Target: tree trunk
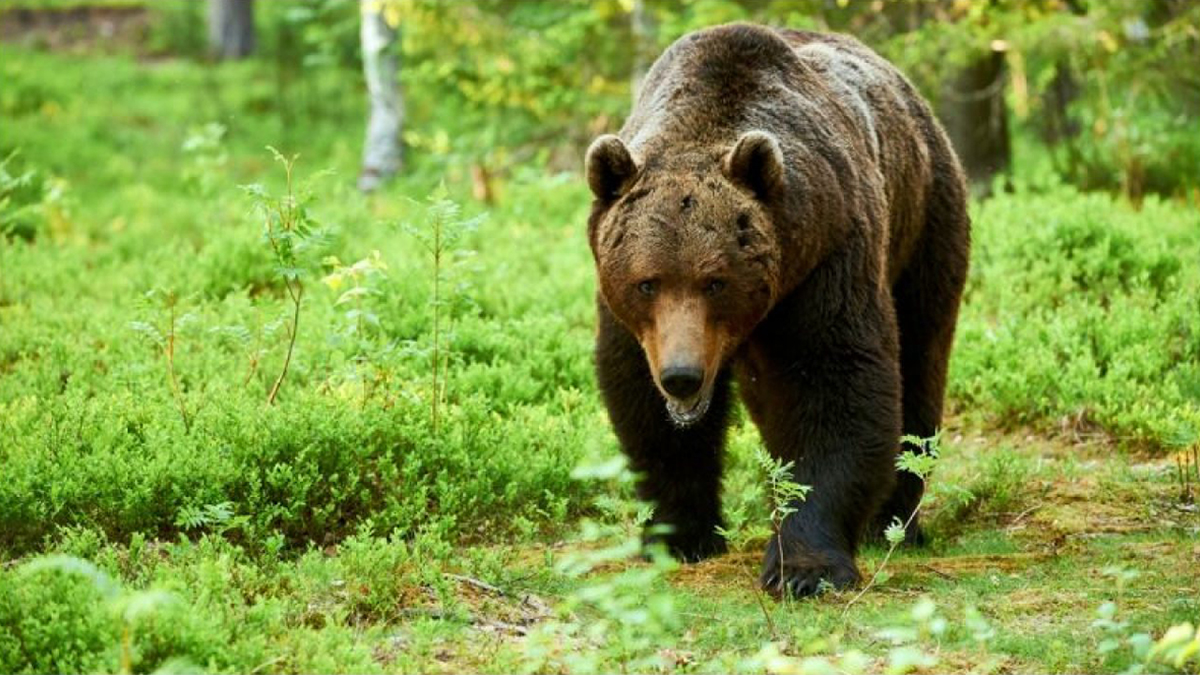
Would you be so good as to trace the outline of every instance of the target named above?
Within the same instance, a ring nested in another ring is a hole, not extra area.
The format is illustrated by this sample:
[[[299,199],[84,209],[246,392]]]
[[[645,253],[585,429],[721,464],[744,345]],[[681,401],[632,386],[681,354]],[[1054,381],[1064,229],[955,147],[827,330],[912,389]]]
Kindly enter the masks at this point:
[[[255,49],[255,32],[253,10],[253,0],[209,0],[209,23],[210,45],[215,56],[222,59],[241,59],[250,55]]]
[[[1011,162],[1011,149],[1006,107],[1004,98],[1006,79],[1005,56],[1003,49],[998,44],[988,52],[972,60],[943,88],[939,110],[939,115],[965,169],[974,191],[985,194],[990,191],[992,177],[1009,169]]]

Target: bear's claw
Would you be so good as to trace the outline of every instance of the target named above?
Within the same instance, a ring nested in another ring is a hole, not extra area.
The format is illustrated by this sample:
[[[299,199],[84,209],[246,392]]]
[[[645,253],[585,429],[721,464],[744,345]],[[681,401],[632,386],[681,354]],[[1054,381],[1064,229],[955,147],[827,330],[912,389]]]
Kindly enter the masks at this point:
[[[794,546],[786,552],[781,564],[778,544],[773,539],[768,547],[759,586],[767,593],[778,598],[786,596],[797,598],[815,596],[831,588],[839,590],[858,584],[861,577],[851,557],[840,552],[799,550]]]

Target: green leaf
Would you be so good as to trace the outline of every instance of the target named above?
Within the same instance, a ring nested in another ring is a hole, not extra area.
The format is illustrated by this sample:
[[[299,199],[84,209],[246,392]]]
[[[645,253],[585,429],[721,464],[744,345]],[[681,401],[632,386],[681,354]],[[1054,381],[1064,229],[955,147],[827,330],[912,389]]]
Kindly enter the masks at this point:
[[[929,621],[934,615],[936,611],[936,605],[933,600],[927,597],[921,597],[911,610],[911,615],[913,619],[919,623],[924,623]]]
[[[294,281],[301,279],[306,274],[306,270],[300,267],[282,266],[276,268],[276,273],[285,280]]]
[[[127,597],[124,603],[124,608],[121,614],[125,622],[132,624],[139,622],[144,618],[152,615],[161,608],[178,602],[177,598],[171,593],[160,590],[137,591]]]
[[[937,657],[923,651],[915,646],[903,646],[891,650],[888,655],[886,673],[893,675],[901,675],[922,669],[926,670],[934,668],[938,663]]]
[[[133,321],[128,324],[129,328],[158,346],[161,347],[165,345],[165,338],[160,330],[152,324],[142,321]]]
[[[263,200],[269,199],[269,194],[264,186],[259,183],[253,183],[249,184],[239,185],[240,189],[248,195],[255,198]]]
[[[624,455],[616,455],[602,462],[587,464],[580,464],[571,471],[571,477],[577,480],[606,480],[616,478],[628,471]]]
[[[120,585],[91,562],[72,556],[57,554],[36,558],[19,568],[22,575],[32,575],[49,571],[53,571],[65,574],[82,576],[89,580],[101,595],[110,599],[116,597],[120,592]]]
[[[352,288],[342,293],[336,301],[335,306],[341,305],[350,302],[372,295],[372,291],[368,288],[359,286]]]

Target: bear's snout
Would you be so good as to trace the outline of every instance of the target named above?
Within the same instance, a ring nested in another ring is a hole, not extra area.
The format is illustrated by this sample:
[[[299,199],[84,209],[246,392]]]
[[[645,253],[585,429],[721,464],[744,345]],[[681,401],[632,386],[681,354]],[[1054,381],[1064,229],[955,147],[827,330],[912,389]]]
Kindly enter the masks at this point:
[[[700,391],[704,378],[704,372],[702,368],[694,366],[685,366],[673,365],[663,369],[660,374],[660,381],[667,394],[678,399],[690,399]]]

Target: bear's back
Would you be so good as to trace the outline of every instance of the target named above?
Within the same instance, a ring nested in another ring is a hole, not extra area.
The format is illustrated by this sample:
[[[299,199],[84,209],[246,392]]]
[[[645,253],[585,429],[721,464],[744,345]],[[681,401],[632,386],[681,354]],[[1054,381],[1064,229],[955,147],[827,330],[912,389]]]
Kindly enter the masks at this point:
[[[830,105],[843,108],[855,116],[854,127],[876,159],[880,151],[879,134],[885,118],[895,115],[909,116],[906,100],[913,93],[901,73],[855,38],[843,35],[800,31],[740,23],[709,28],[681,37],[662,54],[647,75],[621,137],[635,144],[666,133],[677,141],[690,137],[702,139],[715,128],[734,134],[755,122],[780,123],[796,128],[829,125]]]
[[[801,63],[812,70],[825,86],[832,90],[836,98],[857,116],[859,125],[875,159],[879,158],[882,143],[880,127],[884,120],[907,113],[906,97],[903,76],[891,65],[857,40],[848,36],[781,29],[775,31],[792,46]]]
[[[908,258],[922,222],[936,161],[944,173],[962,176],[947,140],[928,105],[902,73],[889,62],[855,38],[845,35],[778,29],[777,33],[790,44],[801,61],[818,75],[846,107],[854,111],[882,178],[889,215],[890,243],[889,257],[895,269]]]

